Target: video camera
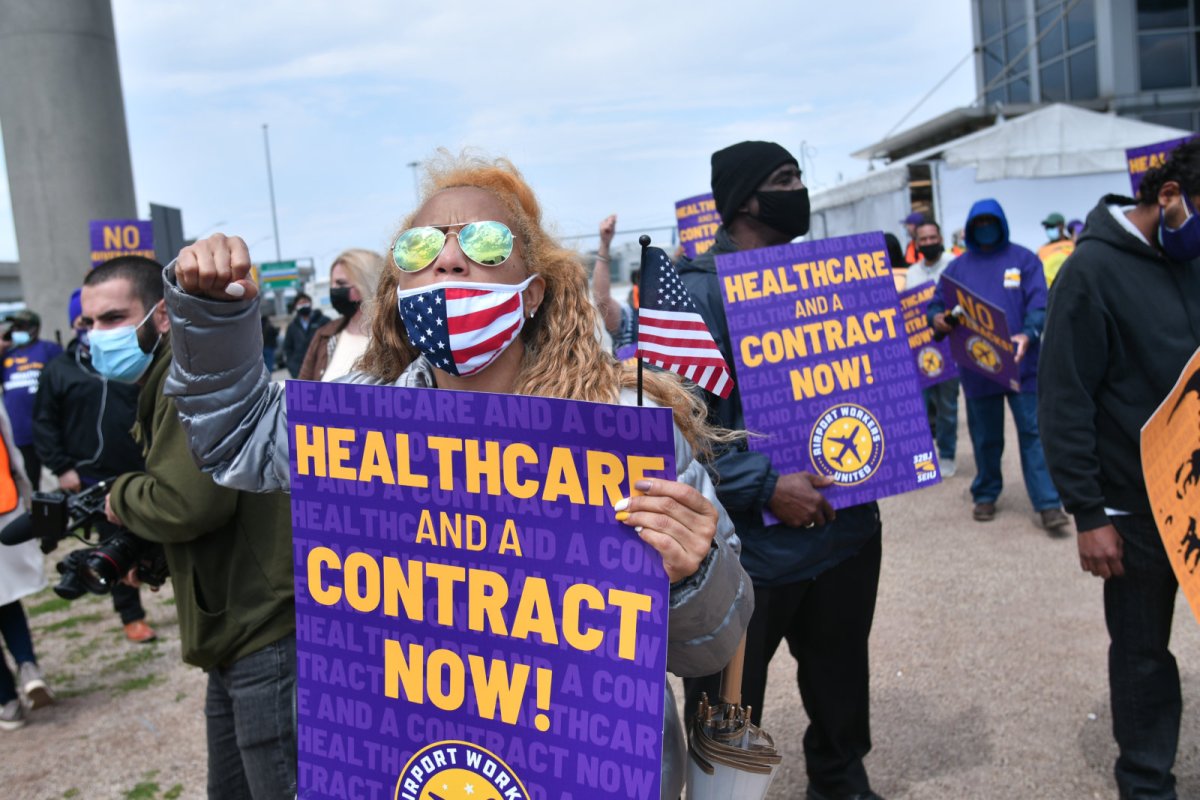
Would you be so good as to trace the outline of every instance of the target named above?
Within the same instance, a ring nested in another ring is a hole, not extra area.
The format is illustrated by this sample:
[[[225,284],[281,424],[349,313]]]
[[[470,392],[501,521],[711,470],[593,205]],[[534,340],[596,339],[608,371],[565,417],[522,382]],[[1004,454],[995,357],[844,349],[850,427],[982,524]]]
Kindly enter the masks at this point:
[[[131,570],[136,568],[137,579],[153,587],[160,587],[170,575],[162,546],[138,537],[127,529],[108,522],[105,512],[105,501],[111,486],[111,481],[103,481],[76,494],[57,492],[38,492],[33,495],[31,512],[19,517],[0,531],[0,544],[15,545],[38,538],[43,553],[49,553],[68,535],[92,546],[73,551],[55,565],[62,578],[54,588],[55,593],[70,601],[86,593],[105,594]]]

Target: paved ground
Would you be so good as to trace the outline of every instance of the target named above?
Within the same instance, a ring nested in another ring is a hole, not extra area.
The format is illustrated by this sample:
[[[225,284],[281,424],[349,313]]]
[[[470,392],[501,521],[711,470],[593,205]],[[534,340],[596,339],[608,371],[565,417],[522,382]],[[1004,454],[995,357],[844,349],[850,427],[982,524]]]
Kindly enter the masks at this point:
[[[890,800],[960,798],[1115,798],[1110,766],[1115,754],[1110,734],[1100,581],[1079,572],[1073,537],[1052,538],[1035,526],[1012,447],[1005,465],[1010,482],[995,522],[971,522],[968,488],[973,466],[964,433],[958,475],[940,486],[884,502],[884,561],[872,649],[874,750],[867,763],[875,788]],[[112,611],[97,597],[61,607],[48,592],[29,601],[39,654],[62,698],[60,704],[38,712],[26,729],[0,735],[0,799],[204,798],[203,675],[180,664],[170,589],[146,601],[163,641],[146,647],[125,644]],[[805,721],[793,680],[793,660],[782,650],[773,663],[765,723],[786,756],[770,798],[800,798],[805,785],[800,741]],[[1200,628],[1181,600],[1177,611],[1175,645],[1187,700],[1200,695]],[[1178,765],[1181,797],[1200,797],[1200,716],[1186,712]]]

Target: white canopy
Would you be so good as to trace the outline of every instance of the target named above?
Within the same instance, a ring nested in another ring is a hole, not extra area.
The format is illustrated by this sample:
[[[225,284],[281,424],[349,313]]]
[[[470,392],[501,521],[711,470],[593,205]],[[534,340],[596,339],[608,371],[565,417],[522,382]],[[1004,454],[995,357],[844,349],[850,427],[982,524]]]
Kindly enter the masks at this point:
[[[974,166],[977,182],[1011,178],[1040,178],[1126,171],[1125,149],[1183,136],[1189,132],[1106,113],[1100,113],[1069,105],[1055,104],[905,158],[904,162],[940,159],[950,168]]]

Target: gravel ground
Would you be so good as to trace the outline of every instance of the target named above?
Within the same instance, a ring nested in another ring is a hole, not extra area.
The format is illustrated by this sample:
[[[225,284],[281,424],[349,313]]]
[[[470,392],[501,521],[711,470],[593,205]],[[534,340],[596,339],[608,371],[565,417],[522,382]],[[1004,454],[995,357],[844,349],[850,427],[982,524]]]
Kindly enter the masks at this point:
[[[971,798],[1116,798],[1105,663],[1107,643],[1101,604],[1101,582],[1079,571],[1073,536],[1052,537],[1038,527],[1023,488],[1014,445],[1004,465],[1010,484],[993,523],[972,522],[968,487],[974,469],[964,429],[960,434],[959,474],[937,487],[884,501],[884,561],[872,642],[874,750],[867,760],[874,788],[889,800]],[[87,597],[66,606],[48,590],[26,601],[40,661],[59,696],[58,704],[35,712],[25,729],[0,735],[0,800],[204,798],[203,673],[181,664],[170,584],[161,593],[143,592],[150,620],[161,637],[152,645],[128,644],[106,598]],[[805,720],[794,683],[794,661],[783,649],[773,662],[764,723],[785,756],[769,798],[801,798],[805,787],[801,741]],[[1187,699],[1200,691],[1200,630],[1182,598],[1177,607],[1174,643]],[[1177,771],[1180,797],[1200,797],[1200,718],[1185,713]]]

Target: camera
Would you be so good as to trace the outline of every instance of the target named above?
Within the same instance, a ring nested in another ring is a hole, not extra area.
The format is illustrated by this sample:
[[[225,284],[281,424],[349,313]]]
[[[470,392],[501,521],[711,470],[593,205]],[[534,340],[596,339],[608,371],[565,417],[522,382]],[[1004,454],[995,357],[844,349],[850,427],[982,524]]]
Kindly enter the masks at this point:
[[[154,587],[161,586],[170,575],[161,545],[144,540],[127,529],[108,522],[104,505],[112,482],[102,481],[77,494],[36,492],[33,496],[31,511],[0,530],[0,543],[16,544],[38,538],[43,553],[49,553],[65,538],[72,536],[92,546],[73,551],[55,565],[61,577],[53,591],[65,599],[75,599],[87,592],[105,595],[133,568],[139,581]]]

